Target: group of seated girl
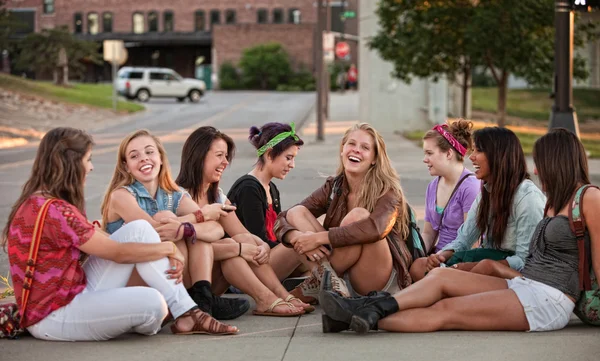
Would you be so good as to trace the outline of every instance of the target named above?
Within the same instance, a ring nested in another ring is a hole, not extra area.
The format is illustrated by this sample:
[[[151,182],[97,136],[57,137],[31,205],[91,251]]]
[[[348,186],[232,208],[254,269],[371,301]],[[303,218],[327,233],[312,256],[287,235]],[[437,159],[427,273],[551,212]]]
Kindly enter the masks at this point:
[[[212,127],[202,127],[191,133],[183,147],[178,177],[173,179],[165,149],[158,138],[144,130],[133,132],[120,143],[115,170],[101,206],[102,220],[94,226],[86,219],[83,191],[86,175],[93,170],[91,159],[93,140],[86,132],[70,128],[53,128],[41,141],[31,175],[12,211],[4,232],[17,299],[22,288],[35,216],[46,200],[53,200],[45,224],[29,303],[21,323],[35,337],[48,340],[106,340],[130,331],[149,335],[157,333],[172,317],[173,334],[207,333],[221,335],[238,333],[238,328],[217,321],[234,319],[249,311],[248,300],[220,296],[232,285],[255,300],[254,316],[294,317],[313,311],[319,297],[325,312],[324,331],[381,329],[403,331],[446,329],[537,329],[523,312],[525,283],[486,276],[524,275],[528,286],[539,280],[574,302],[573,286],[537,278],[547,262],[534,245],[541,236],[535,228],[545,215],[563,214],[565,203],[557,202],[553,180],[559,173],[549,169],[545,142],[537,153],[536,164],[549,202],[529,178],[521,145],[513,132],[502,128],[487,128],[471,133],[472,123],[462,120],[434,128],[424,136],[424,161],[434,179],[427,188],[423,257],[415,259],[406,242],[410,233],[410,210],[381,135],[365,122],[347,129],[340,145],[340,164],[336,173],[302,202],[282,212],[280,194],[272,179],[284,179],[294,167],[296,155],[303,144],[292,124],[270,123],[250,129],[250,142],[256,149],[258,159],[253,169],[234,183],[226,196],[219,186],[222,174],[233,158],[236,149],[232,138]],[[492,314],[506,303],[521,311],[499,322]],[[289,293],[280,281],[297,274],[307,274],[305,280]],[[473,175],[463,166],[464,159],[472,148]],[[587,167],[571,186],[587,183]],[[375,311],[354,305],[366,301],[377,306]],[[598,192],[589,192],[585,197],[599,197]],[[508,287],[516,292],[501,292]],[[363,298],[347,298],[370,294]]]

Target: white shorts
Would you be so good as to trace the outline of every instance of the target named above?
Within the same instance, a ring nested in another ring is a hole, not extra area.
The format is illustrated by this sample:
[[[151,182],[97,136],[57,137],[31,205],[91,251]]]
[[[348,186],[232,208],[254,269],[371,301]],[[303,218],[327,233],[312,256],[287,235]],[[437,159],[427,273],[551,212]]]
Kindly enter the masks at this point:
[[[390,293],[392,295],[400,291],[397,278],[397,273],[396,269],[392,267],[392,271],[388,280],[382,291]],[[355,291],[352,287],[349,277],[348,272],[344,276],[344,280],[352,297],[362,296]]]
[[[507,280],[508,288],[514,291],[523,307],[531,331],[549,331],[562,329],[568,324],[570,317],[575,305],[564,293],[552,287],[539,282],[522,277],[516,277],[510,280]]]

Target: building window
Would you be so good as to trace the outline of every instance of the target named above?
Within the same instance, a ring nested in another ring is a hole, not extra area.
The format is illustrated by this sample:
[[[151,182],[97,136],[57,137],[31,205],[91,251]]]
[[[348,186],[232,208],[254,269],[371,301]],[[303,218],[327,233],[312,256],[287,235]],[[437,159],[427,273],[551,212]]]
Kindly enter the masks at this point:
[[[89,13],[87,17],[87,26],[88,34],[90,34],[94,35],[99,33],[99,23],[98,14],[96,13]]]
[[[273,9],[273,23],[278,24],[282,24],[284,21],[284,15],[283,9],[279,8],[275,8],[277,9]]]
[[[145,24],[144,15],[141,13],[137,12],[135,13],[134,13],[132,18],[133,22],[133,32],[136,34],[141,34],[145,32]]]
[[[218,10],[211,10],[210,15],[210,22],[211,32],[212,30],[213,25],[220,24],[220,11]]]
[[[157,32],[158,30],[158,16],[157,12],[153,11],[148,13],[148,31],[151,32]]]
[[[199,10],[195,12],[195,31],[205,31],[206,24],[204,23],[206,22],[205,17],[205,12],[201,10]]]
[[[288,10],[288,23],[293,24],[299,24],[301,21],[301,11],[297,9],[293,8]]]
[[[107,33],[111,33],[113,30],[113,14],[110,12],[104,12],[103,15],[103,32]]]
[[[15,22],[19,23],[20,26],[12,30],[14,35],[26,35],[35,32],[35,24],[36,14],[35,10],[19,9],[8,9],[8,14]]]
[[[236,11],[232,9],[229,9],[225,11],[225,23],[228,24],[235,24],[236,22]]]
[[[81,34],[83,30],[82,31],[83,23],[83,17],[82,13],[75,13],[74,16],[74,33],[79,34]]]
[[[54,8],[54,0],[43,0],[43,13],[46,14],[53,14],[55,9]]]
[[[174,29],[174,16],[172,11],[165,11],[163,14],[163,30],[166,32],[172,32]]]
[[[268,22],[268,13],[267,9],[258,9],[257,12],[257,23],[262,24],[264,24]]]

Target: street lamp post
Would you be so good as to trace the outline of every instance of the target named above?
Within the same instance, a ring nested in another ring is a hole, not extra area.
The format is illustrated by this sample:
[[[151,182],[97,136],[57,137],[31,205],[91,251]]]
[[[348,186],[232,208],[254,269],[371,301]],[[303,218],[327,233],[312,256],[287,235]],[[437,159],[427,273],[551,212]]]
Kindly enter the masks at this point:
[[[565,0],[555,0],[555,67],[554,104],[552,108],[549,125],[549,129],[556,128],[565,128],[579,136],[579,130],[577,116],[572,104],[573,52],[573,36],[574,14],[571,10],[571,4]]]

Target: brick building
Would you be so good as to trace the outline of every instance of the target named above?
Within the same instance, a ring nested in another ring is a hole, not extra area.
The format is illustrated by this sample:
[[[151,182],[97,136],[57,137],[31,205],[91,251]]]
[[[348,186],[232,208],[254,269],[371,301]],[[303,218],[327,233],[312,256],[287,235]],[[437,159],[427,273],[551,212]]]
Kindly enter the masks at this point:
[[[21,29],[22,33],[63,25],[67,25],[72,32],[83,39],[101,42],[108,39],[119,39],[125,42],[128,53],[127,65],[138,66],[163,66],[173,68],[183,76],[207,78],[211,70],[215,72],[224,61],[238,62],[244,48],[268,41],[276,41],[282,43],[290,55],[294,66],[314,69],[314,48],[316,33],[317,3],[313,0],[171,0],[8,0],[7,7],[30,27]],[[343,11],[358,11],[358,0],[344,1],[330,0],[332,31],[344,31],[354,35],[358,34],[358,16],[343,21],[339,19]],[[88,80],[110,79],[110,67],[106,64],[89,70]],[[357,44],[350,41],[353,61],[357,61]],[[200,57],[204,61],[199,65]]]

